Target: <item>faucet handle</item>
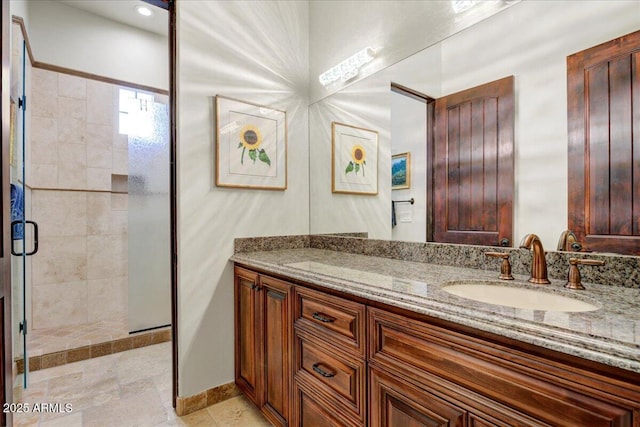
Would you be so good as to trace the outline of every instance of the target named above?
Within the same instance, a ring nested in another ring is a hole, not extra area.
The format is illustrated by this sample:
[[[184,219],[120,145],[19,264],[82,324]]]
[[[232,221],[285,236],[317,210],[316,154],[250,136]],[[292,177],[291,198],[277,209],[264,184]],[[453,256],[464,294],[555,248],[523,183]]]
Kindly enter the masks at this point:
[[[605,264],[605,261],[592,259],[586,259],[570,258],[569,261],[570,266],[569,269],[567,282],[565,286],[567,288],[577,290],[584,290],[585,288],[581,283],[581,276],[577,265],[584,265],[601,266]]]
[[[510,264],[509,259],[510,254],[501,252],[485,252],[485,255],[489,257],[502,258],[503,260],[501,265],[501,269],[499,279],[506,280],[512,280],[514,279],[511,273],[511,268]]]

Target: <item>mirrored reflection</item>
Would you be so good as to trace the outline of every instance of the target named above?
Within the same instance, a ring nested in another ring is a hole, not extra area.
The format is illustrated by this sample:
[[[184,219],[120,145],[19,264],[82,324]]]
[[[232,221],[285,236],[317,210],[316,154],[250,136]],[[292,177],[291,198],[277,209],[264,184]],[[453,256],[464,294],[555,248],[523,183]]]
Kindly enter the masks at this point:
[[[517,3],[485,20],[449,37],[310,106],[310,233],[368,232],[369,238],[429,241],[429,213],[432,196],[423,186],[429,176],[429,143],[424,136],[417,136],[414,144],[411,135],[432,127],[425,112],[422,119],[409,119],[421,115],[424,106],[410,97],[402,98],[391,90],[391,84],[397,84],[430,98],[436,99],[508,76],[514,76],[514,106],[515,118],[514,151],[513,238],[508,245],[513,246],[525,234],[534,232],[540,236],[546,249],[553,249],[567,227],[567,150],[567,56],[590,47],[637,30],[638,5],[623,1],[582,3],[529,1]],[[330,124],[332,120],[377,131],[379,135],[378,194],[373,196],[331,194],[330,185]],[[392,190],[392,158],[404,152],[410,155],[411,188]],[[415,199],[415,204],[396,204],[394,227],[392,201]],[[415,112],[408,107],[413,102]]]

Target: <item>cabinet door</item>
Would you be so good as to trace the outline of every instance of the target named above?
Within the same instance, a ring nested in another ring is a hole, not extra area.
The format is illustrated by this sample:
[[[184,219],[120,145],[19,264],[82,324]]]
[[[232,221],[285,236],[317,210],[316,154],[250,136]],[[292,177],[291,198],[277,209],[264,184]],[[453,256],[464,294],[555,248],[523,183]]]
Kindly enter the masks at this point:
[[[465,426],[466,411],[434,395],[407,383],[399,380],[384,372],[370,367],[370,415],[369,419],[371,427],[433,427],[440,426],[444,427]]]
[[[258,404],[259,375],[258,366],[260,346],[259,339],[259,325],[258,321],[259,311],[257,296],[257,289],[258,274],[253,272],[235,267],[235,376],[236,384],[254,404]]]
[[[263,386],[261,403],[263,412],[275,425],[287,425],[290,410],[291,370],[291,356],[292,335],[291,298],[290,293],[292,286],[285,282],[261,275],[259,292],[262,308],[263,362]]]

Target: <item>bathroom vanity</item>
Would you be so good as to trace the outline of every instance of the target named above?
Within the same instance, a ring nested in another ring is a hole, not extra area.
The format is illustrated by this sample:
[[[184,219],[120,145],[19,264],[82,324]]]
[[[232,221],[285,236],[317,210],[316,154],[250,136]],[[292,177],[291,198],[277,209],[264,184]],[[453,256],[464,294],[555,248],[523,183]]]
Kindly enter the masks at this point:
[[[497,281],[498,271],[492,267],[484,270],[425,263],[306,247],[302,248],[236,253],[231,259],[235,264],[236,383],[274,425],[311,426],[443,426],[640,426],[640,289],[588,284],[585,291],[566,291],[561,280],[552,280],[551,285],[527,285],[527,276],[516,275],[516,281]],[[591,304],[596,310],[569,312],[510,307],[479,302],[442,291],[443,286],[462,282],[521,288],[544,287],[543,291]]]

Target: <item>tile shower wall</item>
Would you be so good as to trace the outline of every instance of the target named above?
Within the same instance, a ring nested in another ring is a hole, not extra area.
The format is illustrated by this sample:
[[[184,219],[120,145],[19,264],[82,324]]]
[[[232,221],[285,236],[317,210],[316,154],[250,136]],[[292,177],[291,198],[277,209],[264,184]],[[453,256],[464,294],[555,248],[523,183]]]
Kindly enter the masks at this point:
[[[40,250],[32,259],[32,281],[31,285],[32,319],[31,324],[34,329],[86,323],[125,316],[127,308],[127,193],[112,192],[112,175],[127,175],[127,136],[118,134],[118,86],[65,74],[34,68],[32,74],[31,119],[27,133],[30,149],[27,161],[27,184],[32,190],[32,217],[39,225]]]

